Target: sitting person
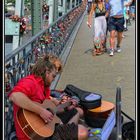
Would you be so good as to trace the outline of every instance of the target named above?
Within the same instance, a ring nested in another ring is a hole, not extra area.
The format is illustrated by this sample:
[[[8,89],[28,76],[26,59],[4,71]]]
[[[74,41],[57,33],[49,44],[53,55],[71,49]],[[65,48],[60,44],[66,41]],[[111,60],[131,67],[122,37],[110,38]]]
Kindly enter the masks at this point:
[[[50,63],[51,61],[54,65],[55,63],[56,69],[57,67],[57,72],[60,73],[62,72],[62,63],[60,59],[56,56],[51,54],[46,55],[48,56]],[[74,107],[73,105],[69,108],[75,107],[78,112],[80,116],[81,119],[84,115],[84,113],[83,109],[78,106],[78,104],[77,100],[72,99],[73,102],[74,100]],[[70,95],[68,99],[67,97],[68,95],[65,94],[62,98],[63,102],[63,103],[69,100],[71,100]],[[52,102],[53,100],[54,102],[59,104],[57,100],[58,99],[52,98]],[[63,101],[65,100],[63,100],[66,96],[67,100]],[[57,101],[54,101],[55,100]]]
[[[58,68],[58,64],[56,67],[56,61],[52,61],[49,55],[45,55],[44,57],[38,59],[38,60],[34,66],[33,66],[31,74],[19,80],[19,81],[12,90],[9,95],[9,100],[11,100],[14,104],[14,119],[16,131],[16,133],[18,140],[29,140],[29,139],[22,130],[19,124],[16,116],[19,109],[22,108],[28,110],[37,114],[44,120],[44,122],[48,123],[52,121],[54,115],[49,111],[35,103],[35,102],[42,103],[45,99],[49,99],[57,105],[64,102],[59,101],[54,98],[50,97],[50,86],[52,82],[56,76],[61,70],[62,66],[60,62]],[[58,115],[62,122],[59,124],[55,126],[55,130],[52,136],[45,139],[48,140],[86,140],[88,136],[88,132],[87,128],[82,125],[78,124],[79,119],[81,114],[79,112],[76,106],[76,103],[73,99],[72,103],[72,107],[68,107],[70,108],[66,110],[62,113]]]

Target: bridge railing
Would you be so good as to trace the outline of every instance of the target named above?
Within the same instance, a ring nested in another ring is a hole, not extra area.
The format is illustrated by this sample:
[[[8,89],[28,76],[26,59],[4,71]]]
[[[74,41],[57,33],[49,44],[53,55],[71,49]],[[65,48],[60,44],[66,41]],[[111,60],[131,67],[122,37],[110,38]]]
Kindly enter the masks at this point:
[[[31,38],[23,45],[20,46],[12,52],[6,56],[5,57],[5,134],[6,140],[8,140],[11,134],[12,129],[13,125],[13,111],[12,104],[8,99],[7,95],[18,81],[18,80],[27,75],[30,74],[30,69],[33,63],[35,63],[39,57],[41,57],[43,54],[48,53],[54,54],[59,57],[63,51],[65,47],[65,45],[69,38],[77,22],[84,12],[85,10],[85,5],[82,4],[78,6],[69,11],[69,12],[61,17],[56,21],[50,25],[45,29],[41,31]]]

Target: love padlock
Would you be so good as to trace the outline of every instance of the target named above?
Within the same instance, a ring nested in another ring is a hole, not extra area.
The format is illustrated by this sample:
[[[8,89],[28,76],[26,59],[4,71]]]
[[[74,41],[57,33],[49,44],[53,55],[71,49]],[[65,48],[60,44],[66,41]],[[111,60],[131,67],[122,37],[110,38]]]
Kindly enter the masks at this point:
[[[9,92],[11,90],[11,86],[9,82],[8,82],[6,83],[5,84],[5,92]]]
[[[25,62],[23,58],[19,59],[18,63],[19,61],[19,64],[24,64],[24,62]]]
[[[12,73],[8,71],[6,72],[5,73],[5,91],[8,92],[12,89],[11,88],[10,81],[12,77]]]
[[[18,70],[15,68],[13,68],[13,75],[17,75],[16,74]]]
[[[30,63],[28,69],[28,71],[32,72],[33,66],[34,68],[35,63]]]
[[[9,63],[5,64],[5,66],[7,69],[11,67],[10,61]]]
[[[48,12],[49,10],[49,6],[47,4],[43,4],[42,9],[43,12]]]
[[[49,15],[47,14],[45,17],[46,21],[47,20],[49,19]]]
[[[45,38],[45,42],[46,44],[50,44],[52,41],[51,37],[49,36],[51,35],[47,35]]]

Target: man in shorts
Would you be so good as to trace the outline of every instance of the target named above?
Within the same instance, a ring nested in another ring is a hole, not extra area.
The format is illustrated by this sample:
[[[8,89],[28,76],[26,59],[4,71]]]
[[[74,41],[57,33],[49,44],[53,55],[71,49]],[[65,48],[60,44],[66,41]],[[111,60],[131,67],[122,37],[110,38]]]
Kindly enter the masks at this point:
[[[115,46],[115,42],[116,32],[117,34],[117,41],[116,50],[119,54],[121,52],[121,48],[120,45],[122,40],[122,36],[124,28],[124,13],[123,15],[124,9],[124,0],[108,0],[110,7],[110,11],[108,25],[108,29],[110,33],[110,51],[109,55],[112,56],[114,55]]]
[[[26,140],[33,139],[28,137],[27,137],[23,130],[25,128],[21,128],[18,122],[17,115],[17,113],[21,107],[22,108],[28,110],[37,114],[43,119],[46,124],[51,122],[53,120],[54,116],[52,112],[35,103],[36,102],[42,104],[45,99],[51,100],[56,106],[62,103],[58,100],[50,96],[50,86],[52,82],[56,76],[61,70],[62,69],[62,65],[61,64],[57,58],[52,56],[53,55],[46,55],[42,57],[38,59],[38,60],[34,65],[31,70],[31,74],[19,80],[19,81],[12,90],[10,94],[9,93],[9,98],[14,104],[13,103],[14,115],[14,120],[16,131],[16,135],[18,140]],[[87,128],[82,125],[78,125],[78,121],[81,113],[80,114],[80,109],[75,106],[76,105],[76,101],[72,100],[72,105],[62,112],[57,116],[61,119],[61,123],[56,125],[55,127],[54,134],[50,137],[45,139],[48,140],[86,140],[88,135],[88,131]],[[27,126],[26,124],[27,128],[28,130],[28,124]]]

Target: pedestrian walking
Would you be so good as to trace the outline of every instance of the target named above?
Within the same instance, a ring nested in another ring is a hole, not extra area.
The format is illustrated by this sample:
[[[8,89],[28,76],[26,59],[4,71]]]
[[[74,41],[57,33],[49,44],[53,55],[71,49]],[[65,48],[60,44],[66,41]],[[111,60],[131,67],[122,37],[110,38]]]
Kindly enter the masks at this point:
[[[88,16],[88,22],[87,20],[88,27],[90,27],[91,29],[93,15],[93,13],[95,17],[94,18],[94,26],[93,24],[94,28],[93,26],[94,30],[94,40],[93,38],[94,44],[93,55],[99,55],[103,53],[104,51],[104,46],[106,35],[106,30],[107,26],[106,19],[106,13],[105,2],[104,2],[101,0],[95,0],[94,4],[93,2],[92,5],[92,6]]]
[[[116,50],[117,52],[121,52],[121,47],[120,47],[122,40],[122,36],[124,28],[124,0],[108,0],[110,7],[110,12],[109,16],[108,27],[110,34],[110,51],[109,55],[112,56],[114,55],[115,43],[115,38],[117,32],[117,41]]]
[[[124,0],[124,5],[126,9],[126,23],[127,25],[131,25],[130,18],[130,5],[132,0]]]
[[[106,12],[106,20],[108,26],[109,15],[110,7],[110,6],[108,2],[108,0],[105,0],[105,4]],[[106,45],[107,41],[108,27],[107,25],[106,33],[105,44],[104,42],[105,53],[107,50],[107,46]]]
[[[131,0],[130,9],[130,18],[133,20],[135,20],[135,0]]]
[[[91,9],[92,3],[96,0],[87,0],[87,13],[89,14]]]
[[[126,7],[124,3],[124,21],[125,19],[124,26],[124,31],[127,31],[128,30],[127,25],[127,16]]]

